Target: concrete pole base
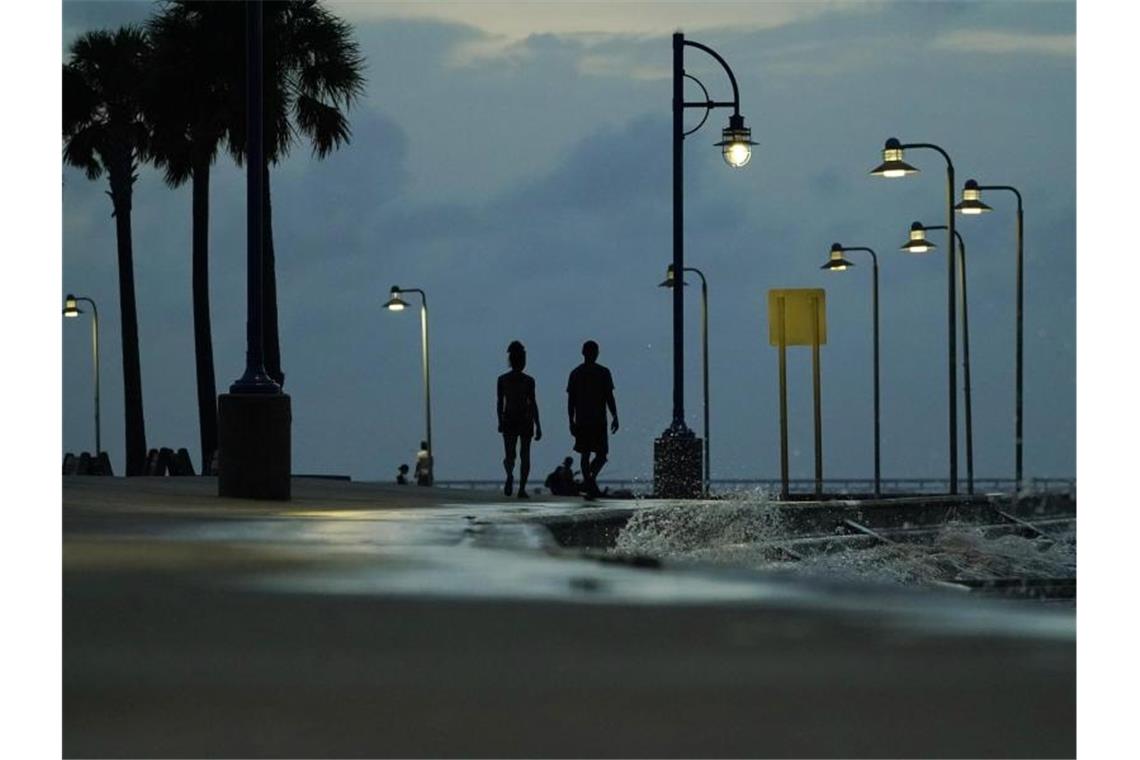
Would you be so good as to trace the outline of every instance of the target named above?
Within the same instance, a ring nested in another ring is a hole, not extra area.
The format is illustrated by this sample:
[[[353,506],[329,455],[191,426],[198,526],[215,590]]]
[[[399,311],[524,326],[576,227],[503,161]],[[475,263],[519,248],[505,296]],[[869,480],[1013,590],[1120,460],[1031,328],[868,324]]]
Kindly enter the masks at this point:
[[[654,441],[654,495],[659,498],[700,498],[703,490],[703,440],[692,434],[675,434],[667,433]]]
[[[289,500],[291,496],[291,398],[285,394],[231,394],[219,395],[218,495],[224,497],[275,500]]]

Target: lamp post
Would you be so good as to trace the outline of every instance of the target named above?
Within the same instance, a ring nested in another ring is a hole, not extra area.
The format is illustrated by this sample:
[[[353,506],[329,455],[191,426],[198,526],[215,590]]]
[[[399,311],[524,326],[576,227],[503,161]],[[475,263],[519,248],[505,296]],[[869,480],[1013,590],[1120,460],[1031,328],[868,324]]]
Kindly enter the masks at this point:
[[[877,255],[871,248],[843,246],[834,242],[830,250],[829,259],[820,269],[832,271],[843,271],[855,264],[842,256],[846,252],[856,251],[868,253],[872,260],[873,344],[874,418],[874,494],[877,499],[881,495],[880,450],[880,376],[878,270]]]
[[[416,288],[403,288],[393,285],[390,290],[390,298],[384,305],[390,311],[398,312],[406,308],[410,305],[400,298],[400,294],[413,293],[418,293],[421,299],[421,338],[422,370],[424,387],[425,407],[426,440],[429,465],[428,485],[431,485],[434,479],[434,452],[432,444],[430,378],[429,353],[428,310],[426,299],[426,295],[423,290]]]
[[[673,268],[675,272],[684,272],[683,229],[683,139],[703,127],[711,110],[718,108],[733,108],[727,127],[722,130],[722,140],[715,144],[721,148],[725,162],[735,168],[746,166],[751,157],[751,132],[740,113],[738,88],[735,76],[725,60],[712,48],[685,38],[680,31],[672,37],[673,60],[672,137],[673,181]],[[684,407],[683,288],[673,288],[673,411],[671,424],[655,443],[654,468],[655,491],[660,497],[690,497],[699,489],[701,448],[685,422]],[[685,47],[698,49],[708,54],[722,66],[730,81],[733,96],[731,101],[713,101],[702,83],[684,70]],[[691,130],[684,131],[683,115],[686,108],[703,108],[706,112],[699,124]],[[704,101],[685,102],[683,88],[685,78],[695,81],[704,94]]]
[[[886,141],[882,152],[883,162],[869,173],[875,176],[890,178],[903,177],[920,171],[904,161],[904,151],[908,149],[930,149],[938,152],[945,161],[947,170],[948,288],[948,408],[949,458],[949,489],[951,494],[957,494],[957,416],[956,393],[956,285],[956,271],[953,240],[955,236],[954,195],[954,166],[948,153],[940,147],[931,143],[903,143],[892,137]]]
[[[703,425],[704,445],[704,477],[703,492],[706,497],[710,495],[711,477],[711,467],[709,421],[709,372],[708,349],[708,292],[707,281],[703,273],[699,269],[692,267],[686,267],[684,271],[697,274],[701,278],[702,312],[701,332],[702,336]],[[673,288],[676,284],[673,266],[668,265],[665,280],[659,284],[660,287]]]
[[[966,254],[966,247],[961,234],[955,231],[954,236],[958,244],[961,296],[963,348],[963,373],[965,417],[967,488],[967,493],[974,494],[972,431],[972,390],[969,353],[970,340],[969,333]],[[937,225],[925,226],[916,221],[911,226],[908,240],[900,249],[909,253],[923,253],[933,250],[936,246],[925,239],[925,231],[945,229],[946,225]]]
[[[83,301],[90,304],[92,312],[92,340],[94,383],[95,454],[96,458],[101,452],[100,391],[100,366],[99,343],[98,314],[95,302],[87,297],[77,297],[72,294],[67,294],[63,311],[63,316],[70,318],[78,317],[83,312],[78,307],[78,302]]]
[[[1004,190],[1014,194],[1017,201],[1016,226],[1016,331],[1015,368],[1015,499],[1020,491],[1023,475],[1023,296],[1023,206],[1021,193],[1011,185],[979,185],[974,179],[968,179],[963,189],[963,200],[954,207],[962,214],[975,215],[993,210],[981,200],[981,190]]]
[[[246,330],[246,362],[243,375],[230,385],[229,393],[220,395],[218,401],[218,494],[223,497],[287,500],[291,498],[291,399],[265,371],[263,331],[263,253],[265,222],[265,188],[266,164],[263,129],[264,115],[264,27],[262,2],[245,0],[246,183],[247,295]],[[202,462],[203,472],[207,472],[209,463]]]

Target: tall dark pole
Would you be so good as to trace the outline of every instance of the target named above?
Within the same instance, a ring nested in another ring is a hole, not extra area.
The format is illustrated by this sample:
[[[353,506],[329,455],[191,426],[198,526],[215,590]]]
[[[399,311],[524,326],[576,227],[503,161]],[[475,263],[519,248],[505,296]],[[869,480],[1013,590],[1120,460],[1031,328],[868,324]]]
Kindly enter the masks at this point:
[[[263,139],[263,22],[261,1],[246,0],[246,16],[247,240],[247,280],[246,365],[244,373],[218,400],[218,494],[223,497],[286,500],[291,498],[291,399],[264,370],[263,333],[263,251],[266,205],[264,193],[266,169]]]
[[[1021,488],[1023,476],[1023,299],[1023,202],[1021,194],[1015,187],[1007,185],[977,185],[977,191],[1002,190],[1013,193],[1017,199],[1016,233],[1016,313],[1015,368],[1015,499]],[[967,182],[968,187],[972,180]]]
[[[967,493],[974,494],[974,484],[972,420],[972,386],[970,370],[970,337],[968,317],[968,299],[966,269],[966,247],[961,234],[955,231],[954,236],[957,243],[958,258],[960,273],[962,322],[963,388],[965,422],[965,443],[967,482]],[[930,225],[926,230],[946,229],[946,225]]]
[[[684,269],[683,232],[684,227],[683,186],[683,147],[684,131],[683,124],[684,102],[683,93],[684,71],[684,35],[680,32],[673,34],[673,133],[672,142],[673,164],[673,265],[675,273],[682,273]],[[683,344],[684,310],[683,287],[673,287],[673,407],[671,432],[680,433],[687,430],[684,413],[684,348]]]
[[[873,344],[874,380],[874,493],[876,497],[881,497],[880,440],[880,348],[879,293],[879,274],[877,258],[872,251],[873,263]]]
[[[261,0],[246,0],[246,112],[247,146],[246,181],[247,189],[247,279],[246,366],[243,376],[230,386],[230,393],[279,393],[281,387],[266,374],[264,367],[262,262],[264,233],[264,171],[265,159],[263,139],[263,16]]]
[[[710,417],[709,384],[708,307],[708,291],[707,282],[703,274],[698,270],[691,268],[701,277],[702,283],[702,351],[703,403],[704,468],[704,495],[709,497],[711,485],[711,468],[709,423]]]
[[[957,358],[956,335],[956,258],[954,254],[955,233],[954,186],[954,168],[949,156],[943,152],[947,165],[948,266],[948,370],[949,444],[949,489],[951,494],[957,494],[957,393],[956,364]]]
[[[65,316],[71,317],[78,316],[79,312],[78,308],[72,305],[82,301],[90,304],[92,311],[92,339],[94,398],[95,452],[96,458],[101,452],[100,385],[100,374],[99,323],[97,306],[93,299],[86,297],[77,297],[68,293],[66,300]]]
[[[1023,476],[1023,307],[1023,211],[1020,193],[1017,193],[1018,206],[1017,213],[1017,244],[1016,285],[1017,289],[1016,318],[1016,424],[1015,436],[1016,440],[1015,463],[1015,493],[1020,494]]]
[[[972,435],[972,388],[970,370],[967,274],[965,247],[960,235],[956,235],[959,247],[962,314],[963,352],[963,370],[965,417],[967,492],[971,496],[974,492],[974,483]]]
[[[874,421],[873,425],[874,437],[874,496],[881,497],[880,440],[880,373],[879,286],[879,269],[875,251],[867,247],[853,247],[841,246],[837,243],[832,247],[833,255],[835,251],[847,252],[856,251],[868,253],[871,257],[873,265],[872,274],[873,338],[873,371]],[[843,265],[833,267],[830,261],[823,265],[823,269],[842,269],[849,265],[847,261],[841,260],[834,263]]]
[[[702,312],[701,330],[702,338],[702,369],[703,403],[704,468],[704,495],[709,496],[711,485],[710,429],[709,370],[708,317],[708,292],[707,279],[701,270],[694,267],[686,267],[684,271],[694,273],[701,278]]]
[[[718,108],[733,108],[729,126],[722,131],[721,149],[726,163],[737,168],[747,164],[751,155],[751,132],[740,113],[738,88],[735,76],[725,60],[714,50],[700,43],[687,40],[680,31],[672,36],[673,54],[672,145],[673,163],[673,272],[684,273],[683,140],[701,128],[712,110]],[[654,490],[659,497],[688,498],[699,496],[703,490],[701,460],[703,456],[700,442],[686,424],[684,410],[684,292],[682,287],[675,287],[673,295],[673,412],[670,426],[654,443]],[[702,83],[684,71],[684,51],[687,46],[703,51],[719,63],[729,78],[733,94],[732,101],[713,101]],[[683,85],[686,78],[695,81],[704,93],[704,101],[685,102]],[[705,114],[700,123],[688,132],[684,130],[683,115],[686,108],[704,109]]]
[[[937,145],[928,143],[915,143],[903,144],[893,137],[887,141],[884,151],[884,164],[871,172],[885,176],[902,176],[917,170],[902,161],[902,151],[909,149],[930,149],[938,152],[945,160],[947,172],[947,210],[948,332],[948,423],[949,451],[949,493],[957,494],[957,378],[956,365],[957,356],[956,335],[956,258],[954,250],[955,233],[954,166],[948,153]]]

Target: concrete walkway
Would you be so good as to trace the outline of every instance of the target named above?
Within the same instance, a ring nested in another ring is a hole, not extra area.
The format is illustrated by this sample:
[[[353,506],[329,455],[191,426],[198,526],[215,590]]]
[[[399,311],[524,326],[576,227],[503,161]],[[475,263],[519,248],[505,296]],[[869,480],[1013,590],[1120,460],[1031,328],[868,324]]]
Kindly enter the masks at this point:
[[[965,596],[671,567],[648,570],[596,562],[553,545],[541,526],[520,518],[590,509],[577,499],[508,500],[491,493],[297,479],[290,504],[218,499],[213,478],[68,478],[63,483],[64,755],[100,757],[321,756],[569,756],[1070,757],[1075,754],[1075,621],[1072,612]]]

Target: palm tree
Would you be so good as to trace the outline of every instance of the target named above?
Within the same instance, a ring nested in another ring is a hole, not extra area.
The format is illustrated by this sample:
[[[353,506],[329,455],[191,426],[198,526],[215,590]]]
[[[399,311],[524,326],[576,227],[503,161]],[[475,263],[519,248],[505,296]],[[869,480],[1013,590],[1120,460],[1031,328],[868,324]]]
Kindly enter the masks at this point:
[[[298,135],[312,142],[314,155],[321,159],[350,139],[351,133],[345,112],[363,91],[363,59],[352,35],[351,26],[324,8],[317,0],[284,0],[264,3],[265,109],[263,138],[265,150],[264,183],[264,208],[265,228],[263,256],[264,346],[266,373],[281,385],[285,382],[280,359],[269,165],[286,157]],[[235,160],[241,165],[246,149],[245,109],[233,109],[234,119],[228,134],[228,147]],[[229,45],[228,50],[234,57],[230,70],[240,74],[231,89],[231,93],[244,93],[245,62],[243,45]],[[236,15],[231,3],[185,3],[189,5],[205,6],[214,13]],[[240,5],[236,10],[237,19],[224,24],[230,29],[243,29]]]
[[[125,26],[115,31],[92,31],[81,36],[72,44],[70,60],[63,65],[62,133],[65,142],[63,156],[66,163],[83,170],[92,181],[107,173],[116,228],[120,300],[125,423],[126,475],[143,475],[146,451],[131,232],[131,204],[138,162],[146,157],[149,147],[149,129],[141,104],[141,92],[150,52],[146,35],[136,26]]]
[[[229,124],[230,93],[216,48],[218,40],[211,38],[202,18],[184,3],[171,3],[147,24],[153,50],[152,80],[147,90],[146,108],[153,126],[151,155],[155,165],[164,170],[165,181],[173,188],[190,181],[192,188],[192,291],[194,337],[202,474],[208,474],[217,446],[217,399],[212,342],[209,290],[209,189],[211,168]]]

